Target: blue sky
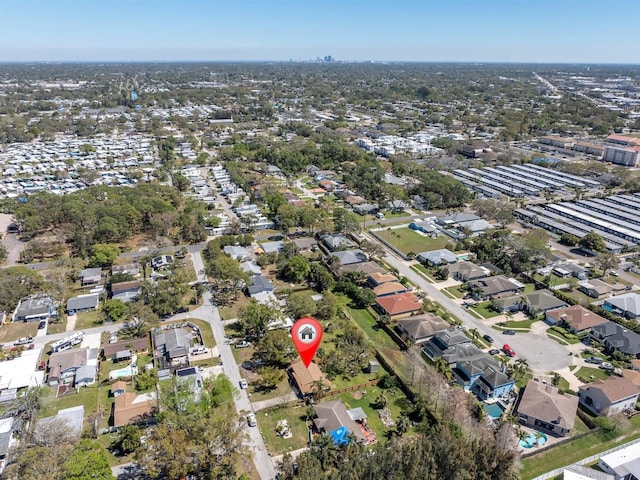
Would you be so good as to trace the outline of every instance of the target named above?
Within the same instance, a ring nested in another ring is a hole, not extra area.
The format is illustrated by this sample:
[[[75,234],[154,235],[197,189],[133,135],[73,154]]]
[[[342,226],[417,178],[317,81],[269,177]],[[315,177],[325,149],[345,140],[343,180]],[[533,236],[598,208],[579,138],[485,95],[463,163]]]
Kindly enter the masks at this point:
[[[328,55],[340,60],[370,60],[427,61],[640,63],[640,0],[171,0],[0,0],[0,61],[129,61],[152,60],[296,60]]]

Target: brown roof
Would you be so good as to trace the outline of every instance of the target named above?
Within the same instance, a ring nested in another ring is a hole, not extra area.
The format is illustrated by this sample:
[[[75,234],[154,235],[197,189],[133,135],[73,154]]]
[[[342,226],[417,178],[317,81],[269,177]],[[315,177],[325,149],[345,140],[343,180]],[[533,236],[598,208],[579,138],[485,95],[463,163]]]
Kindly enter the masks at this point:
[[[103,344],[101,347],[105,358],[110,357],[121,351],[128,350],[132,350],[135,352],[145,351],[149,349],[149,341],[147,337],[141,338],[124,340],[112,343]]]
[[[121,390],[125,391],[127,383],[124,381],[117,381],[112,384],[110,389],[111,393],[115,392],[116,391]]]
[[[295,381],[301,393],[305,395],[312,393],[314,390],[314,382],[320,381],[328,387],[330,387],[330,383],[325,377],[317,365],[313,362],[310,363],[309,367],[305,367],[302,361],[300,360],[293,363],[289,368],[291,375]]]
[[[422,301],[411,292],[406,292],[400,294],[377,298],[376,301],[385,311],[388,315],[396,315],[416,311],[422,308]]]
[[[396,282],[388,282],[377,286],[373,290],[373,291],[377,297],[380,296],[392,294],[397,293],[406,292],[407,288],[400,283]]]
[[[598,380],[580,387],[581,390],[592,389],[599,389],[612,404],[618,401],[638,394],[639,392],[638,388],[629,380],[626,378],[612,376],[605,380]]]
[[[386,272],[373,272],[368,276],[379,285],[384,283],[391,282],[397,282],[398,278],[394,275],[390,273]]]
[[[627,379],[633,383],[636,387],[640,387],[640,372],[639,372],[635,370],[627,369],[623,369],[622,372],[623,377]]]
[[[571,430],[574,425],[579,399],[577,396],[560,394],[557,387],[530,380],[527,385],[518,406],[518,414],[523,414],[548,423],[556,424],[567,430]]]
[[[158,403],[154,400],[148,399],[148,395],[137,395],[131,392],[127,392],[115,398],[114,407],[114,427],[118,427],[139,421],[152,416]]]
[[[606,319],[580,305],[574,305],[572,306],[558,309],[547,312],[547,315],[558,322],[565,322],[577,331],[581,331],[607,322]]]

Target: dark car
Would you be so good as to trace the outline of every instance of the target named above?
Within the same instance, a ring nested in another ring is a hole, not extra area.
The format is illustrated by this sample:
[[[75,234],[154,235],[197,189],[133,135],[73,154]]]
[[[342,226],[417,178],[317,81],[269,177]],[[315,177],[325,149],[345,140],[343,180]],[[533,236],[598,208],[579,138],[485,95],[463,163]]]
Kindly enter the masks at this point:
[[[596,364],[601,364],[603,363],[603,359],[599,357],[592,356],[585,359],[586,364],[587,363]]]
[[[189,312],[189,308],[185,306],[181,307],[177,308],[174,313],[176,314],[181,313],[185,313]]]
[[[46,321],[42,320],[44,321],[40,321],[38,325],[38,329],[44,329],[46,326]]]
[[[496,349],[492,349],[488,351],[488,354],[491,355],[496,355],[500,353],[500,350]]]
[[[504,330],[502,333],[506,335],[514,335],[517,333],[513,330],[507,329],[509,330]]]
[[[491,344],[495,341],[494,340],[490,335],[485,334],[484,336],[483,334],[483,339],[487,341],[487,342]]]

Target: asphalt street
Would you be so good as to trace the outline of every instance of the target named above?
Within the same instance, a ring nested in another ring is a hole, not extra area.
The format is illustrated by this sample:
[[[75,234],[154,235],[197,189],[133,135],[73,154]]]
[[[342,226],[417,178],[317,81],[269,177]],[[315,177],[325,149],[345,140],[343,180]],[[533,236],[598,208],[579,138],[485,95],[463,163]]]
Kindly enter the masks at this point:
[[[438,290],[434,285],[410,268],[410,262],[404,261],[392,254],[388,254],[382,259],[389,265],[398,269],[401,275],[405,276],[426,293],[432,299],[440,304],[449,312],[462,321],[467,328],[477,328],[481,335],[487,334],[494,338],[496,347],[500,347],[505,343],[509,344],[515,351],[518,357],[525,358],[532,369],[547,371],[553,371],[569,366],[571,358],[567,349],[548,337],[529,333],[518,333],[512,336],[507,336],[492,328],[486,323],[470,314],[454,301]]]

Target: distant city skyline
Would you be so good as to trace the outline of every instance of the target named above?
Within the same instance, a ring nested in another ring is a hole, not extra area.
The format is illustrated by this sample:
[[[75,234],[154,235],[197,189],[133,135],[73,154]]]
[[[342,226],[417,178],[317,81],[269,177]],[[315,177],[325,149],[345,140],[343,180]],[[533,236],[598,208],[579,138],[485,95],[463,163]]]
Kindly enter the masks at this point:
[[[637,26],[640,4],[637,0],[452,0],[384,0],[163,0],[19,0],[0,0],[3,21],[0,31],[0,62],[59,61],[107,62],[138,61],[271,61],[306,60],[330,56],[339,61],[490,62],[556,63],[640,63],[640,34]]]

